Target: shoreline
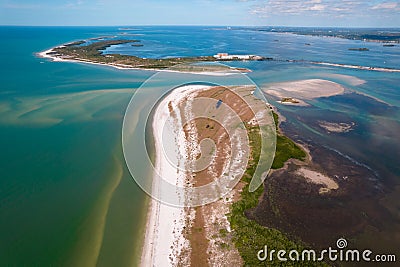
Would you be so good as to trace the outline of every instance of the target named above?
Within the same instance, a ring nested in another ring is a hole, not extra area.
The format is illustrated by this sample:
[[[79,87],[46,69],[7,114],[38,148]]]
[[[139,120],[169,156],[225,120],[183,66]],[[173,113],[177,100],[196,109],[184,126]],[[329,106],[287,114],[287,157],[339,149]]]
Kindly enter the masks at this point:
[[[121,70],[139,70],[157,72],[163,72],[182,73],[204,75],[222,76],[235,74],[239,72],[240,73],[244,74],[252,72],[250,69],[237,68],[229,66],[229,71],[212,71],[194,72],[181,70],[165,69],[149,68],[133,67],[129,65],[114,63],[107,63],[95,62],[90,60],[78,58],[72,58],[70,59],[57,56],[49,55],[51,53],[56,53],[55,49],[64,48],[73,43],[65,43],[67,44],[60,45],[41,52],[36,53],[37,57],[44,58],[51,60],[55,62],[63,62],[84,63],[103,66],[107,66],[115,68]],[[371,71],[385,72],[392,73],[400,73],[400,69],[380,67],[366,66],[335,63],[317,61],[291,60],[286,60],[286,62],[299,63],[308,63],[316,65],[331,67],[337,67],[341,68],[362,70]],[[282,60],[271,59],[267,59],[270,61],[280,61]],[[217,60],[213,62],[220,63]]]
[[[138,70],[154,72],[161,72],[178,73],[195,74],[199,75],[220,76],[225,76],[240,73],[244,74],[252,72],[251,70],[247,69],[243,69],[243,70],[236,68],[228,66],[230,71],[214,71],[194,72],[177,70],[169,69],[146,68],[134,67],[128,65],[113,63],[106,63],[96,62],[89,60],[76,58],[72,59],[62,58],[57,56],[49,55],[51,53],[55,53],[55,49],[59,48],[63,48],[67,45],[60,45],[41,52],[36,53],[37,57],[46,59],[50,60],[54,62],[62,62],[79,63],[95,65],[100,66],[105,66],[112,67],[119,70]]]
[[[263,92],[277,99],[277,102],[284,105],[305,106],[309,106],[310,104],[306,102],[317,98],[334,96],[344,94],[347,89],[340,84],[329,80],[321,79],[302,79],[304,80],[299,80],[283,82],[278,82],[264,85],[262,88]]]
[[[258,125],[263,126],[273,122],[261,115],[269,111],[265,103],[259,99],[252,96],[253,86],[232,87],[231,92],[226,89],[216,86],[200,85],[189,85],[176,88],[167,95],[157,106],[153,115],[152,128],[156,150],[156,161],[152,184],[152,194],[155,198],[151,199],[147,216],[147,224],[141,258],[141,266],[205,266],[209,264],[220,264],[238,266],[244,264],[239,252],[234,243],[232,229],[227,215],[230,211],[233,203],[239,199],[244,183],[240,182],[248,165],[247,161],[240,160],[241,156],[247,158],[251,148],[246,146],[244,140],[248,139],[242,136],[248,133],[237,125],[234,114],[240,114],[240,120],[254,126],[253,122],[256,117]],[[187,194],[193,187],[200,187],[218,179],[225,172],[229,172],[238,182],[233,189],[216,201],[209,204],[196,207],[172,207],[157,200],[157,198],[166,201],[164,189],[165,181],[178,186],[186,186],[188,191],[182,190],[178,198],[183,200],[182,204],[189,203],[192,195]],[[204,105],[195,102],[204,98],[214,98],[216,103],[220,101],[233,108],[232,113],[225,113],[224,105],[219,109],[213,103]],[[199,150],[200,140],[211,139],[215,145],[213,156],[208,155],[208,149],[206,144]],[[224,128],[212,120],[197,118],[204,112],[214,114],[215,120],[224,122]],[[198,156],[202,153],[206,155],[199,160]],[[159,178],[158,174],[162,174],[163,182]],[[177,165],[170,166],[176,159]],[[176,140],[171,142],[162,142],[166,140]],[[238,149],[230,152],[234,146]],[[192,123],[185,123],[193,120],[197,120]],[[249,102],[253,108],[248,108]]]
[[[373,71],[384,72],[395,73],[400,72],[400,69],[389,68],[366,66],[355,65],[343,64],[336,63],[322,62],[318,62],[312,61],[311,64],[313,64],[325,66],[338,67],[352,69],[364,70]]]
[[[178,207],[173,207],[151,198],[148,205],[147,220],[146,227],[142,249],[140,266],[154,266],[176,265],[177,262],[189,262],[190,253],[182,253],[190,251],[189,241],[185,236],[186,230],[190,225],[193,218],[190,208]],[[157,173],[163,175],[163,179],[171,183],[182,186],[187,182],[188,178],[185,173],[176,171],[176,167],[172,166],[168,158],[162,153],[165,148],[162,141],[164,123],[168,123],[167,120],[170,113],[167,105],[171,102],[178,103],[194,90],[200,90],[208,88],[210,86],[196,85],[190,85],[178,88],[172,91],[158,104],[153,116],[152,128],[155,148],[155,166],[156,172],[153,171],[152,192],[153,196],[163,197],[162,189],[158,179]],[[175,154],[178,165],[182,162],[182,156],[189,144],[188,144],[182,131],[183,127],[177,115],[174,121],[177,124],[175,130],[181,130],[182,133],[175,132],[177,138],[175,142],[184,146],[178,146],[179,152]],[[183,200],[187,196],[180,196]]]

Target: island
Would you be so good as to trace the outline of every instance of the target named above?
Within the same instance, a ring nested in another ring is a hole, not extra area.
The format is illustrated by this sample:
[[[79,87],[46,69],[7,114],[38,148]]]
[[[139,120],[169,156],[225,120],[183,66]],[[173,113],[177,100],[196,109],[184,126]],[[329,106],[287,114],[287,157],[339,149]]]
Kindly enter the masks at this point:
[[[331,238],[344,234],[351,237],[363,229],[368,222],[381,217],[377,199],[381,196],[376,188],[376,175],[371,169],[329,149],[281,126],[285,118],[278,114],[278,109],[254,97],[254,87],[226,87],[199,85],[189,85],[176,88],[158,103],[153,115],[152,129],[157,162],[154,167],[161,173],[172,177],[177,184],[183,184],[190,188],[199,187],[221,177],[235,172],[230,169],[226,173],[222,167],[230,162],[242,162],[245,170],[238,183],[229,194],[208,205],[186,208],[174,208],[154,200],[150,203],[141,258],[142,266],[184,265],[201,266],[213,265],[232,266],[255,266],[263,264],[257,258],[255,252],[267,244],[278,250],[283,249],[300,251],[306,248],[323,248],[337,241]],[[185,63],[225,61],[269,60],[255,55],[231,55],[223,52],[213,56],[150,59],[126,55],[102,53],[109,47],[116,45],[138,45],[139,40],[102,40],[97,42],[78,41],[60,46],[41,53],[41,56],[55,60],[107,65],[120,68],[163,70]],[[275,83],[263,86],[263,93],[271,95],[279,104],[305,105],[314,98],[340,95],[345,92],[345,87],[331,81],[319,79],[310,79]],[[274,121],[273,130],[276,134],[276,150],[270,171],[263,185],[254,192],[248,190],[260,156],[260,129],[265,125],[260,122],[254,122],[255,115],[265,119],[272,108]],[[212,163],[206,168],[191,169],[181,177],[176,169],[167,169],[167,160],[161,157],[162,141],[162,118],[172,118],[176,131],[179,155],[200,164],[202,157]],[[213,120],[219,117],[228,123],[229,128],[245,130],[248,144],[237,142],[244,155],[238,158],[229,157],[230,141],[224,128]],[[351,121],[315,121],[317,127],[333,135],[345,134],[357,126]],[[221,109],[225,105],[238,114],[243,124],[237,124]],[[308,62],[312,64],[362,69],[367,67],[319,62]],[[204,71],[247,70],[236,68],[216,66],[218,67],[199,67]],[[261,113],[252,111],[241,99],[247,99],[260,109]],[[197,108],[193,103],[204,98],[215,101]],[[206,112],[210,116],[195,119],[191,116],[194,111]],[[214,140],[215,148],[203,142],[205,151],[196,150],[202,145],[201,140]],[[172,69],[178,71],[196,71],[192,65]],[[337,218],[345,217],[348,223],[344,225],[331,223]],[[362,213],[353,212],[367,206],[369,218]],[[160,186],[156,182],[152,184],[152,191],[157,192]],[[325,261],[314,265],[310,261],[307,266],[325,266]],[[368,70],[395,71],[399,70],[368,68]],[[276,260],[270,264],[278,266],[282,264]],[[360,188],[367,194],[359,194]]]
[[[152,126],[157,160],[155,166],[157,172],[167,176],[171,183],[186,185],[189,189],[179,196],[183,199],[190,198],[190,188],[200,187],[217,180],[222,182],[224,176],[235,177],[239,182],[225,195],[214,202],[196,207],[171,207],[153,199],[148,213],[146,233],[142,255],[142,266],[160,266],[164,265],[181,266],[253,266],[259,261],[253,254],[266,244],[274,243],[280,248],[300,249],[308,246],[292,239],[280,230],[264,227],[246,215],[248,211],[257,207],[264,191],[264,186],[260,186],[254,193],[249,191],[252,178],[262,157],[261,136],[261,129],[266,126],[276,133],[276,152],[271,165],[272,170],[281,170],[291,159],[304,165],[310,157],[304,149],[282,133],[279,127],[279,116],[274,107],[264,102],[253,95],[255,87],[249,86],[234,86],[228,87],[201,85],[186,85],[173,90],[158,104],[154,114]],[[163,156],[162,129],[167,118],[172,119],[171,130],[177,137],[174,149],[181,152],[177,156],[178,168],[169,168],[169,159]],[[317,171],[303,168],[305,177],[323,177],[311,183],[322,183],[321,187],[326,194],[337,189],[336,183],[328,177],[320,175]],[[151,192],[159,192],[161,184],[154,178]],[[213,140],[213,146],[203,140]],[[199,115],[208,114],[208,119]],[[208,102],[201,102],[205,97]],[[235,152],[235,146],[240,153]],[[243,168],[243,173],[237,171]],[[223,126],[217,121],[224,122]],[[194,164],[183,163],[186,161]],[[201,151],[197,149],[200,145]]]
[[[157,58],[143,58],[131,55],[113,54],[105,54],[104,51],[111,46],[129,44],[133,47],[143,47],[139,40],[120,39],[96,40],[91,39],[90,43],[84,40],[73,42],[58,46],[49,50],[39,53],[39,56],[57,61],[75,61],[87,63],[106,65],[124,69],[137,69],[160,70],[165,70],[178,65],[187,65],[191,63],[225,61],[246,61],[244,60],[258,61],[265,60],[265,58],[257,55],[230,55],[227,53],[220,53],[214,56],[179,57]],[[250,72],[250,70],[243,68],[234,68],[219,66],[208,66],[207,69],[201,69],[201,71],[213,71],[230,70],[244,72]],[[173,69],[177,71],[188,71],[185,69]]]
[[[299,104],[300,102],[300,101],[291,97],[285,97],[281,99],[280,103],[284,103]]]
[[[352,51],[369,51],[369,49],[367,48],[350,48],[347,50]]]
[[[67,61],[109,66],[121,69],[134,69],[168,71],[204,73],[210,74],[212,73],[217,74],[237,72],[245,73],[252,72],[249,68],[231,67],[223,65],[210,65],[199,67],[191,63],[212,62],[254,61],[268,61],[298,63],[305,63],[363,70],[386,72],[400,72],[400,69],[380,67],[364,66],[326,62],[314,61],[284,59],[278,59],[256,55],[231,55],[227,53],[218,53],[212,56],[198,56],[178,57],[156,58],[144,58],[130,55],[112,54],[105,54],[104,52],[108,47],[119,45],[128,44],[132,47],[138,48],[144,46],[139,40],[117,39],[108,39],[112,37],[103,37],[99,38],[92,38],[87,41],[83,40],[67,43],[36,54],[40,57],[46,58],[56,61]],[[368,51],[368,48],[356,48],[355,51]]]

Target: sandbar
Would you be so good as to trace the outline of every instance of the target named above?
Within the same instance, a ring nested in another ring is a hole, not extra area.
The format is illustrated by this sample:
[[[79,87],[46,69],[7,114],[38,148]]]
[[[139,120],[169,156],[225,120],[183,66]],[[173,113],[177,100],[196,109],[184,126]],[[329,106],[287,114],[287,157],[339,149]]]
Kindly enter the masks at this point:
[[[341,85],[337,83],[328,80],[318,79],[309,79],[305,80],[302,80],[270,84],[263,87],[263,91],[267,94],[272,96],[276,98],[283,104],[306,105],[308,104],[303,100],[310,100],[316,98],[333,96],[342,94],[345,92],[345,88]],[[289,98],[294,101],[283,101]]]

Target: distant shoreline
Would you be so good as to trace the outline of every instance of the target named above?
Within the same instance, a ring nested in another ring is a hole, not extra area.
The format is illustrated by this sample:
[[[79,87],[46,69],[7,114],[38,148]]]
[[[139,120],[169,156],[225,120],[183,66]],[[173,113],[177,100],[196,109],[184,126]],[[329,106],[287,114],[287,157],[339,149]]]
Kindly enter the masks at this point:
[[[306,60],[276,59],[268,57],[263,57],[255,55],[229,55],[226,53],[220,53],[214,56],[184,57],[154,59],[150,58],[142,58],[135,56],[116,54],[103,54],[103,50],[113,45],[126,44],[132,43],[136,46],[141,40],[106,40],[106,37],[90,38],[91,41],[96,40],[97,42],[85,45],[88,40],[83,40],[66,43],[38,53],[37,56],[57,62],[68,62],[83,63],[104,66],[108,66],[123,70],[163,71],[185,73],[211,75],[227,75],[239,72],[244,73],[252,72],[246,68],[238,68],[220,65],[194,68],[189,64],[207,62],[211,63],[220,62],[251,61],[270,61],[294,63],[303,63],[344,68],[372,71],[387,72],[400,72],[400,69],[374,66],[366,66],[327,62]]]
[[[400,72],[400,69],[384,68],[380,67],[364,66],[354,65],[342,64],[323,62],[310,62],[313,64],[328,66],[338,67],[354,69],[365,70],[373,71],[388,72]]]
[[[57,46],[48,50],[37,53],[37,57],[48,59],[54,62],[62,62],[81,63],[94,65],[101,66],[105,66],[112,67],[119,70],[138,70],[156,72],[171,72],[184,73],[193,74],[208,75],[219,76],[230,75],[238,72],[241,69],[231,68],[224,72],[225,71],[194,72],[178,70],[168,69],[158,69],[146,68],[134,67],[127,65],[111,63],[106,63],[96,62],[88,60],[82,59],[68,59],[62,58],[55,56],[49,55],[50,53],[54,53],[54,48],[57,48],[61,46]],[[251,71],[246,69],[246,72],[251,72]]]
[[[386,44],[391,44],[395,45],[400,43],[400,33],[383,33],[375,28],[357,28],[358,31],[354,31],[356,28],[348,27],[292,27],[288,26],[282,27],[277,26],[277,27],[270,26],[263,29],[257,29],[258,31],[271,33],[294,34],[294,35],[307,36],[321,37],[328,38],[336,38],[350,40],[356,40],[366,42]],[[385,28],[380,29],[394,29],[400,32],[399,28]],[[346,29],[346,31],[336,31],[333,29]],[[314,29],[311,32],[310,29]]]
[[[95,65],[106,66],[112,67],[121,70],[132,70],[157,71],[174,72],[195,74],[212,75],[228,75],[239,72],[245,73],[252,72],[251,70],[242,68],[231,68],[224,72],[223,71],[195,72],[185,71],[181,70],[165,69],[143,68],[139,67],[133,67],[129,65],[126,65],[114,63],[106,63],[96,62],[88,60],[75,58],[76,59],[67,59],[52,55],[50,54],[55,52],[54,49],[62,47],[63,46],[59,46],[37,53],[37,57],[49,59],[55,62],[64,62],[83,63]],[[362,70],[383,72],[398,73],[400,72],[400,69],[368,66],[355,65],[335,63],[314,61],[298,60],[283,60],[271,59],[267,58],[268,61],[286,62],[293,63],[307,63],[317,65],[329,66],[336,67]]]
[[[83,63],[106,66],[110,66],[119,69],[178,72],[212,75],[225,75],[240,72],[247,73],[252,71],[245,68],[238,68],[221,65],[209,65],[195,66],[189,64],[208,62],[212,63],[217,62],[244,61],[260,61],[266,58],[254,55],[230,55],[223,53],[226,57],[221,57],[217,55],[213,56],[182,57],[170,58],[143,58],[129,55],[113,54],[104,54],[103,51],[107,48],[114,45],[129,44],[136,47],[140,40],[107,40],[103,37],[88,39],[92,41],[96,40],[97,42],[87,44],[87,40],[82,40],[63,44],[41,52],[37,53],[38,57],[49,59],[56,62],[74,62]]]

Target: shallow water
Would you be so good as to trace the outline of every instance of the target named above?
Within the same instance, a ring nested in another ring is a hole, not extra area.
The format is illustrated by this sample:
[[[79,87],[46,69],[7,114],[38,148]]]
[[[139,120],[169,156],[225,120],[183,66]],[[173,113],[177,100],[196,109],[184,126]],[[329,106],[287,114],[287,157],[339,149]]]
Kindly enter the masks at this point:
[[[0,265],[90,265],[94,264],[124,266],[138,260],[145,215],[145,195],[132,180],[125,166],[121,145],[121,130],[124,111],[134,90],[153,73],[145,71],[128,71],[84,64],[51,62],[35,57],[35,53],[65,42],[102,36],[141,39],[144,47],[113,46],[106,52],[122,52],[147,57],[211,55],[220,52],[255,54],[282,59],[296,59],[315,60],[335,63],[400,68],[400,46],[385,48],[380,44],[338,39],[238,30],[229,31],[224,28],[196,27],[137,27],[133,30],[120,30],[114,27],[74,27],[58,28],[36,27],[0,27],[2,38],[0,46],[2,83],[0,89],[0,208]],[[377,172],[382,184],[399,184],[400,171],[398,164],[400,146],[397,135],[400,129],[400,97],[399,88],[400,74],[325,67],[301,63],[267,62],[236,62],[231,65],[251,68],[253,72],[248,75],[261,87],[267,83],[316,78],[327,79],[341,84],[348,89],[344,95],[313,100],[307,108],[283,106],[269,99],[290,122],[286,127],[299,135],[336,150],[371,168]],[[318,120],[356,123],[354,130],[344,134],[329,134],[316,124]],[[388,192],[388,199],[384,203],[395,215],[399,208],[394,205],[397,191]],[[347,51],[349,47],[370,47],[368,52]]]

